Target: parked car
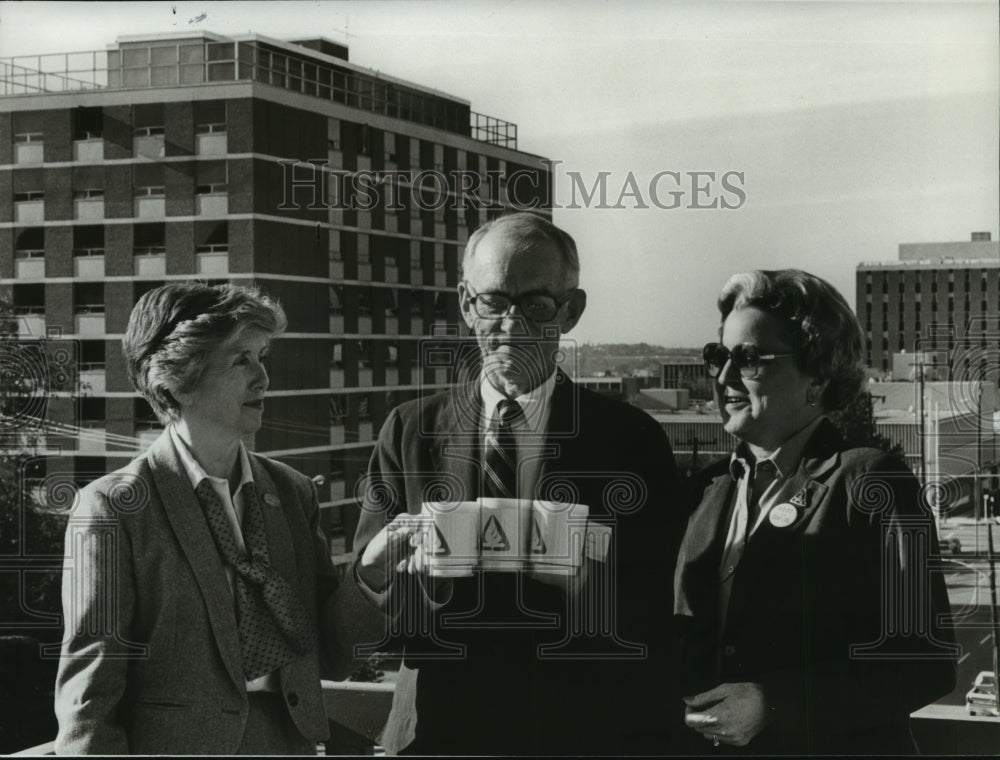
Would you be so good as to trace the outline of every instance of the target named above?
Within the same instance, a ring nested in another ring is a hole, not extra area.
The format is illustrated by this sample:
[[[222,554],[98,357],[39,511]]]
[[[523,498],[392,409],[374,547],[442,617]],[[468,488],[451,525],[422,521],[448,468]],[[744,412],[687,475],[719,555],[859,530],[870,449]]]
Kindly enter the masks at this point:
[[[942,535],[939,542],[941,553],[946,554],[952,554],[952,555],[961,553],[961,542],[957,535],[953,534]]]
[[[997,693],[994,671],[982,671],[977,676],[972,689],[966,695],[966,708],[970,715],[977,715],[1000,716],[1000,710],[998,710]]]

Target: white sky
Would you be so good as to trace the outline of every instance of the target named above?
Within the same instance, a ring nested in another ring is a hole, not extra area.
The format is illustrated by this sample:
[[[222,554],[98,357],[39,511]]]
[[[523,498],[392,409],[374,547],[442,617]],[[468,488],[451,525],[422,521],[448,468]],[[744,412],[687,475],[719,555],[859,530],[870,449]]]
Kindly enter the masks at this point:
[[[284,38],[322,35],[348,44],[353,62],[470,100],[474,110],[517,123],[520,149],[557,160],[557,202],[570,202],[570,172],[578,172],[589,186],[604,170],[610,198],[616,199],[631,170],[646,196],[649,178],[661,171],[743,171],[746,202],[740,209],[557,209],[554,219],[577,238],[590,305],[573,337],[581,341],[624,341],[696,346],[715,337],[715,296],[730,272],[797,265],[831,280],[854,303],[854,270],[859,261],[896,259],[898,243],[968,240],[972,231],[989,231],[998,239],[1000,94],[997,2],[613,2],[430,2],[57,3],[0,2],[0,56],[102,49],[120,35],[200,28],[223,34],[253,32]]]

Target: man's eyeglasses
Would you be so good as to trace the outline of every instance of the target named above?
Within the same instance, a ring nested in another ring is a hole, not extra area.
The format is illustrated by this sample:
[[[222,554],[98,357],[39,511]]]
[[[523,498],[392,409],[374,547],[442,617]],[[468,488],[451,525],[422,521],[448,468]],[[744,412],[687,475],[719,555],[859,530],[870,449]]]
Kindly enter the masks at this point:
[[[531,292],[512,297],[503,293],[474,293],[469,289],[469,299],[477,315],[484,319],[501,319],[508,314],[512,306],[517,306],[521,315],[532,322],[543,323],[553,320],[561,307],[568,302],[575,292],[575,288],[561,300],[547,293]]]
[[[759,348],[751,343],[739,344],[730,349],[720,343],[714,342],[705,345],[703,351],[704,362],[709,376],[715,378],[721,373],[727,362],[731,360],[744,379],[755,379],[759,373],[761,362],[768,362],[781,358],[794,357],[794,353],[772,354],[762,354]]]

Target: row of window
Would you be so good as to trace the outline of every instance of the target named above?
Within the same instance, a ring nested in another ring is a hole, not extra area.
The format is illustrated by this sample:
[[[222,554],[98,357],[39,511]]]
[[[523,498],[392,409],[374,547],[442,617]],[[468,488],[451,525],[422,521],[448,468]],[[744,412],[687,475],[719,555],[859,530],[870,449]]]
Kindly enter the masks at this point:
[[[196,186],[194,214],[200,216],[223,216],[229,213],[227,186],[221,182]],[[164,186],[135,187],[131,218],[162,218],[166,216],[166,196]],[[107,218],[103,189],[93,188],[74,191],[73,219],[84,221],[95,221]],[[36,223],[46,221],[45,206],[45,193],[41,191],[28,191],[14,194],[14,221],[18,223]]]
[[[228,152],[228,143],[224,124],[203,124],[196,129],[195,156],[225,156]],[[142,127],[134,130],[132,149],[133,156],[155,159],[166,157],[166,146],[163,127]],[[45,162],[45,142],[41,133],[19,133],[14,135],[14,148],[13,159],[15,164],[26,165],[41,164]],[[88,137],[74,141],[72,157],[75,162],[96,162],[104,160],[105,153],[103,140],[100,134],[88,133]]]
[[[922,292],[922,283],[919,278],[911,283],[907,283],[902,280],[897,280],[897,292],[902,295],[909,289],[918,294]],[[980,290],[988,290],[989,272],[983,268],[980,272]],[[972,278],[970,269],[964,269],[964,289],[967,293],[972,290]],[[955,278],[954,270],[948,270],[948,293],[954,292]],[[865,291],[868,295],[872,294],[873,284],[871,275],[866,275]],[[889,291],[889,282],[888,278],[881,278],[881,292],[886,295]],[[932,294],[938,292],[938,280],[932,277],[930,285]]]

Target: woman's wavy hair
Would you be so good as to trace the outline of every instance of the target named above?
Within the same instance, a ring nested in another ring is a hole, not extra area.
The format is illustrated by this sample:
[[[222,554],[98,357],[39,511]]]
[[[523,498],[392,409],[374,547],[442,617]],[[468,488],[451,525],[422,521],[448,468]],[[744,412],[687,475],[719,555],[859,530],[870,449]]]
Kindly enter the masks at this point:
[[[723,323],[732,311],[748,307],[755,307],[775,316],[786,325],[788,338],[796,354],[799,369],[809,376],[828,383],[820,400],[824,411],[830,412],[844,407],[856,397],[863,387],[864,372],[862,363],[865,343],[864,334],[855,315],[839,291],[823,279],[796,268],[770,271],[759,270],[731,276],[723,288],[717,301]]]
[[[286,316],[279,302],[261,292],[258,288],[229,284],[215,286],[187,282],[168,284],[145,293],[134,307],[122,342],[127,374],[134,388],[147,400],[162,423],[166,424],[178,420],[180,408],[173,392],[191,392],[200,384],[212,353],[240,329],[256,328],[273,337],[283,332],[287,324]]]

